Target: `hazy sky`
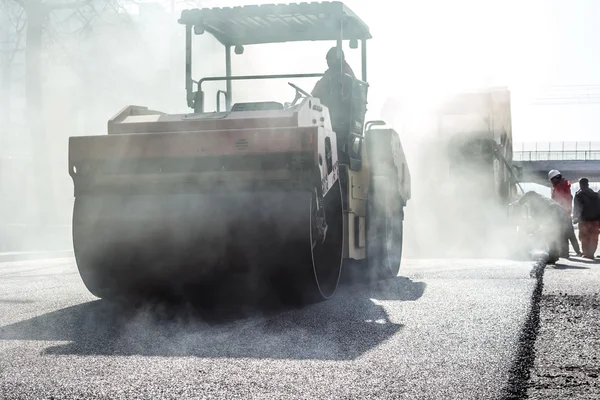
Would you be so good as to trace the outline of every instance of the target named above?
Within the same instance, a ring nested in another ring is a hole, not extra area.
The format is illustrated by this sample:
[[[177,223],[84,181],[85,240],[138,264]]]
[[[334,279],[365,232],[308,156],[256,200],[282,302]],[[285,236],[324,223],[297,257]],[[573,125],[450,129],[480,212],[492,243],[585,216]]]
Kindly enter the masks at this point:
[[[598,28],[594,26],[600,13],[600,2],[592,0],[508,0],[400,1],[394,12],[382,12],[382,8],[373,7],[385,1],[347,1],[364,10],[374,32],[373,48],[378,40],[385,42],[391,54],[388,60],[397,59],[395,63],[386,62],[371,68],[380,70],[376,77],[392,74],[396,71],[403,75],[394,86],[399,90],[408,90],[413,96],[421,91],[427,99],[433,99],[441,93],[465,87],[489,84],[509,86],[513,93],[513,128],[516,141],[565,140],[592,140],[600,136],[600,107],[596,105],[569,105],[547,106],[531,105],[533,98],[544,95],[546,85],[594,84],[600,81]],[[387,45],[395,35],[396,46]]]
[[[600,130],[600,105],[587,104],[542,106],[531,104],[534,98],[545,96],[549,85],[592,85],[600,82],[600,73],[598,28],[594,26],[600,14],[600,1],[584,0],[345,0],[346,4],[367,22],[375,38],[369,42],[369,119],[379,118],[386,101],[393,101],[398,108],[398,121],[416,113],[415,109],[434,104],[446,94],[463,88],[490,85],[509,86],[513,94],[513,132],[515,141],[587,141],[596,139]],[[244,73],[251,67],[253,73],[314,72],[325,68],[324,54],[331,44],[306,44],[249,47],[243,57],[234,56],[234,73]],[[207,7],[247,4],[272,3],[276,1],[217,0],[202,2]],[[358,54],[347,49],[347,56],[356,73],[361,69]],[[268,97],[282,82],[261,87],[261,94]],[[310,90],[314,82],[301,82],[300,86]],[[293,98],[293,91],[288,90],[289,98]]]

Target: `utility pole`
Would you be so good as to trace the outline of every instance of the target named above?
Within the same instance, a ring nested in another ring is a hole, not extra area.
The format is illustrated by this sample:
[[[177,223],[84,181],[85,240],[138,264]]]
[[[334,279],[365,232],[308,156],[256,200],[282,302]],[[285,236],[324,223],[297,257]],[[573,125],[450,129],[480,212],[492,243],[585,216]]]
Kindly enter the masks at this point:
[[[35,186],[36,208],[35,222],[43,227],[49,225],[56,217],[56,205],[53,190],[51,170],[48,155],[45,150],[47,148],[41,83],[41,59],[44,25],[50,9],[40,0],[28,0],[23,4],[27,18],[25,57],[25,85],[27,124],[32,147],[33,168]]]
[[[0,43],[3,45],[0,48],[1,81],[0,88],[0,157],[4,156],[4,138],[9,130],[10,128],[10,109],[11,75],[11,65],[12,67],[10,52],[11,50],[9,45],[11,38],[10,25],[8,11],[0,15]]]
[[[0,193],[4,193],[4,173],[5,163],[4,159],[5,153],[5,138],[10,130],[10,102],[11,76],[10,47],[9,45],[11,37],[10,32],[10,26],[8,14],[8,9],[0,18],[0,43],[3,45],[0,48],[1,81],[0,88]],[[3,206],[0,210],[0,224],[5,223],[5,211]]]
[[[2,10],[0,13],[0,133],[0,156],[7,154],[5,150],[7,142],[6,138],[11,129],[11,103],[13,70],[15,57],[20,50],[20,44],[22,36],[24,11],[23,10],[17,15],[12,12],[19,7],[15,3],[4,1],[2,4]]]
[[[41,75],[42,67],[41,62],[43,35],[46,22],[50,13],[55,10],[68,9],[75,9],[89,4],[91,0],[79,1],[64,3],[39,0],[15,0],[23,7],[27,19],[25,57],[26,99],[26,117],[30,139],[31,139],[35,181],[36,208],[35,219],[38,225],[46,226],[57,220],[57,208],[52,181],[52,176],[50,160],[46,144],[47,139],[45,127]]]

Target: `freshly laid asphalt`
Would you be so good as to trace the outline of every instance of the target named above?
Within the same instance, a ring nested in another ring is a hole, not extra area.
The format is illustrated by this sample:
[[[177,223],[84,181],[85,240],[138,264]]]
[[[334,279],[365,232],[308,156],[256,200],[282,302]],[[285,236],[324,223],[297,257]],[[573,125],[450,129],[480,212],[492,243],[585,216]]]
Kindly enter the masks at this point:
[[[332,300],[298,309],[271,311],[249,310],[247,316],[219,322],[203,319],[202,314],[153,306],[124,310],[89,294],[80,279],[73,258],[0,263],[0,399],[135,399],[209,399],[501,399],[523,383],[520,376],[514,376],[523,353],[522,339],[529,317],[536,280],[530,276],[533,263],[501,260],[403,260],[399,278],[368,285],[344,285]]]
[[[544,275],[543,291],[540,303],[539,329],[535,345],[535,360],[532,370],[527,392],[529,399],[600,399],[600,259],[590,260],[575,257],[569,260],[561,260],[554,266],[547,266]]]

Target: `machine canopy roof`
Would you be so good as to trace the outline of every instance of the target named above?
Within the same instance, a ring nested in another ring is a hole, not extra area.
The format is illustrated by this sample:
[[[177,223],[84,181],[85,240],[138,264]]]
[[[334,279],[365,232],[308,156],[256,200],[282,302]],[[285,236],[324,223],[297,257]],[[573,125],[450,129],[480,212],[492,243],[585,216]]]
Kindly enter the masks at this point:
[[[342,40],[366,40],[372,37],[366,24],[344,4],[338,1],[302,3],[253,5],[232,7],[193,9],[183,11],[179,20],[180,24],[197,26],[215,37],[218,41],[227,46],[304,41],[337,40],[340,33],[339,20],[343,23]]]

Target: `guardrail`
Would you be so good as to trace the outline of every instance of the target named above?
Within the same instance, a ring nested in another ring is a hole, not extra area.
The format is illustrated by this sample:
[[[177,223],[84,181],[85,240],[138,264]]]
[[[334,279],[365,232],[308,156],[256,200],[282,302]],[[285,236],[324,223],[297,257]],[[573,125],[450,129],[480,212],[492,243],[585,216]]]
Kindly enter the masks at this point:
[[[567,150],[563,151],[515,151],[513,154],[513,161],[522,161],[526,162],[531,161],[600,161],[600,150],[596,150],[574,151]]]
[[[545,151],[550,152],[561,151],[600,151],[600,141],[562,141],[560,142],[514,142],[513,147],[515,151]]]

